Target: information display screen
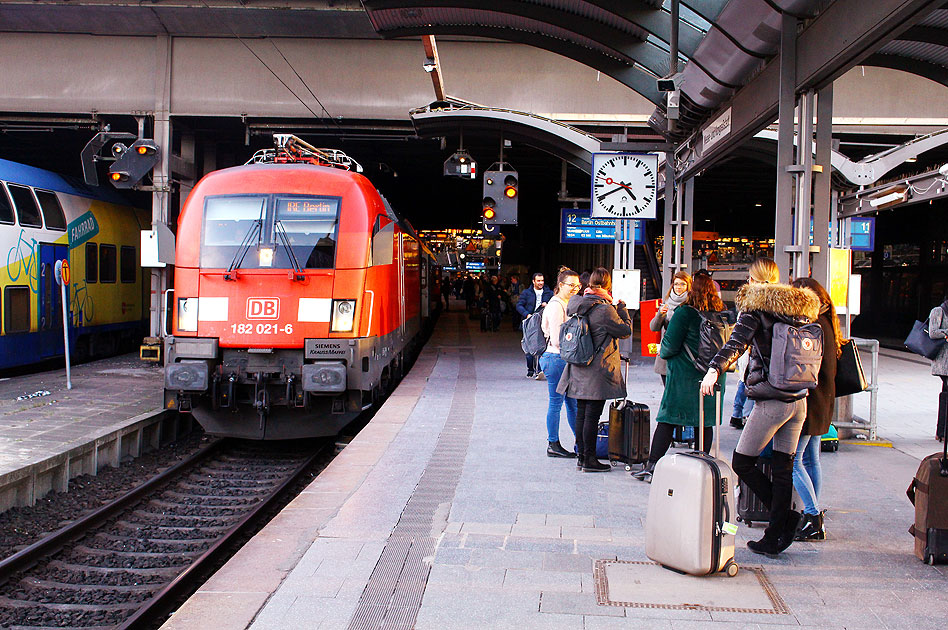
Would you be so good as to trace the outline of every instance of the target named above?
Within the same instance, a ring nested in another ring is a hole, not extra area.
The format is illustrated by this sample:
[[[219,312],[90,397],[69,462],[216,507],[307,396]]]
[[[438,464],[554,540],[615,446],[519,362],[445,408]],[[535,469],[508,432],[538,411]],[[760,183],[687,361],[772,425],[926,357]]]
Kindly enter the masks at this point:
[[[589,209],[562,209],[561,214],[561,243],[594,243],[615,242],[615,219],[591,218]],[[642,220],[634,220],[635,243],[641,245],[644,241]]]
[[[335,216],[338,206],[338,200],[332,199],[327,199],[281,198],[277,198],[277,215],[286,218],[293,216]]]
[[[850,227],[851,241],[851,249],[857,251],[874,251],[874,231],[875,217],[855,217],[851,219]]]

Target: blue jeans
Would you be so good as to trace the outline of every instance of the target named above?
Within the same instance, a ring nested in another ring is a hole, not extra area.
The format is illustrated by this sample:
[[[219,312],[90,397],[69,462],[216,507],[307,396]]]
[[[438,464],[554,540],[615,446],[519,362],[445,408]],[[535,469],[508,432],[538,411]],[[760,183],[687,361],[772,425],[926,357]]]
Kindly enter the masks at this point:
[[[821,436],[801,435],[794,460],[793,475],[793,484],[803,503],[804,513],[814,515],[819,514],[819,499],[822,483],[822,477],[820,459]]]
[[[539,366],[547,378],[549,397],[547,416],[548,442],[559,442],[560,411],[565,401],[568,423],[575,436],[577,405],[576,399],[570,398],[556,392],[557,386],[565,368],[566,363],[559,354],[544,352],[539,359]]]
[[[754,406],[754,400],[747,398],[745,384],[743,381],[739,381],[734,400],[733,406],[732,417],[739,418],[745,418],[749,415]]]

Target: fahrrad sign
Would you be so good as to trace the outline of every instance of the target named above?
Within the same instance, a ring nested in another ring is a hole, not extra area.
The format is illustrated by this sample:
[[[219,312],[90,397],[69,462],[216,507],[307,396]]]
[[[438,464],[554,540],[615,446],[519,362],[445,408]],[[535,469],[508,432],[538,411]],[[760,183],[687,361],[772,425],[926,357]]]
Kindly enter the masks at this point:
[[[67,227],[68,240],[70,249],[77,247],[99,234],[99,226],[93,213],[89,211],[80,216],[69,224]]]

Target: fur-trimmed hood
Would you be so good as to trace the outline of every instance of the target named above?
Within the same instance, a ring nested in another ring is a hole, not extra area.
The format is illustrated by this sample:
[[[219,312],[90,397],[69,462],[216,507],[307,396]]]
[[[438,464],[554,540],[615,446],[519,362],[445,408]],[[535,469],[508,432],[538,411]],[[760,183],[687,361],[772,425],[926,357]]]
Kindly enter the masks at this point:
[[[804,318],[811,322],[815,321],[819,317],[820,305],[819,297],[811,290],[804,288],[797,288],[783,284],[745,284],[738,291],[735,301],[738,310],[743,312],[758,311],[765,311],[779,316],[793,318]]]

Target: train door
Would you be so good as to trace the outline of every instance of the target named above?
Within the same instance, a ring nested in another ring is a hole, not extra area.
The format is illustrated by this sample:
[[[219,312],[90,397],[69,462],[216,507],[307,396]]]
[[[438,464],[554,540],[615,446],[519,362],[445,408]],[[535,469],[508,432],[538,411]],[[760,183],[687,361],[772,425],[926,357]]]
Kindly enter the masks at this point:
[[[63,245],[40,244],[40,263],[38,288],[39,294],[39,316],[40,352],[42,359],[64,355],[64,344],[62,328],[62,315],[61,290],[55,278],[56,261],[67,259],[68,247]]]
[[[399,327],[403,327],[406,322],[406,306],[405,275],[406,271],[405,258],[404,235],[401,231],[398,235],[398,282],[399,304]]]

